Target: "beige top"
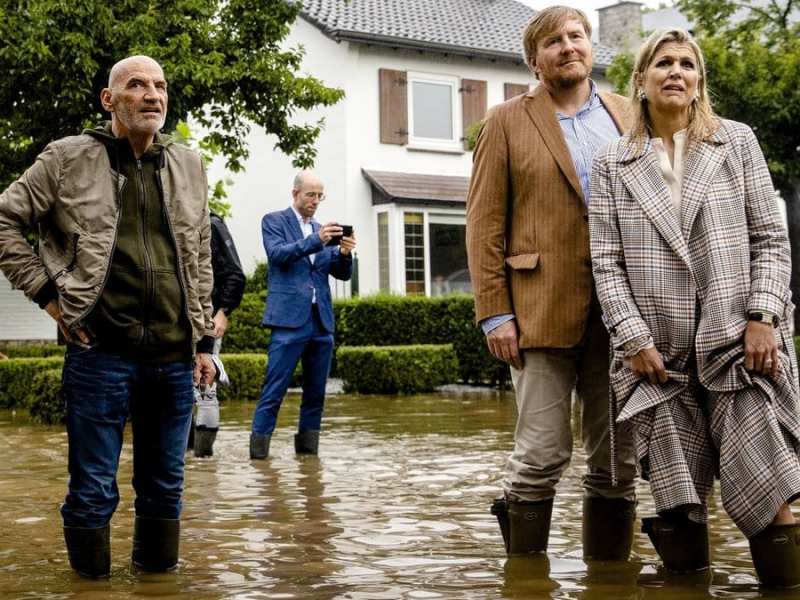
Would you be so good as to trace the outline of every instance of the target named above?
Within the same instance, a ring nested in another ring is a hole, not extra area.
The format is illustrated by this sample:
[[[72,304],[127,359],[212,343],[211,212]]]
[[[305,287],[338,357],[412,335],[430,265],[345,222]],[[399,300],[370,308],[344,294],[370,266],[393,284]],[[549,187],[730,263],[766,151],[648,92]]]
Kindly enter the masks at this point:
[[[686,147],[686,130],[684,129],[677,132],[673,135],[674,149],[674,162],[671,163],[662,138],[652,138],[651,140],[665,181],[670,191],[673,207],[679,224],[681,224],[681,188],[683,176]]]

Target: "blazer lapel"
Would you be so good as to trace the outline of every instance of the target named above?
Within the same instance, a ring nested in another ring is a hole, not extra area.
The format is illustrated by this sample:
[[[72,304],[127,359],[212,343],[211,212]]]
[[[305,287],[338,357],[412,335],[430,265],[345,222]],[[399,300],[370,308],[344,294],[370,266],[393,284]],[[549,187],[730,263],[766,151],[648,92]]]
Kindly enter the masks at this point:
[[[673,207],[669,190],[663,178],[649,139],[648,139],[641,150],[635,150],[635,143],[629,141],[619,146],[623,150],[620,160],[620,176],[627,189],[638,203],[645,214],[673,250],[686,264],[691,270],[688,247],[680,228]]]
[[[544,86],[540,84],[532,91],[527,94],[524,105],[529,116],[539,131],[545,144],[567,180],[580,198],[585,201],[582,190],[575,168],[556,115],[555,107],[549,94]]]
[[[283,215],[288,227],[289,231],[293,237],[295,241],[302,240],[303,238],[303,234],[299,224],[296,216],[292,208],[290,207],[283,212]]]
[[[686,159],[686,165],[682,185],[681,222],[684,239],[688,240],[695,220],[701,207],[706,200],[708,188],[728,156],[728,150],[726,144],[727,136],[719,129],[715,134],[702,142],[690,144]]]
[[[620,134],[624,134],[627,126],[626,119],[627,115],[623,113],[625,109],[621,106],[619,100],[615,101],[613,96],[606,92],[598,91],[598,95],[604,107],[612,119]]]

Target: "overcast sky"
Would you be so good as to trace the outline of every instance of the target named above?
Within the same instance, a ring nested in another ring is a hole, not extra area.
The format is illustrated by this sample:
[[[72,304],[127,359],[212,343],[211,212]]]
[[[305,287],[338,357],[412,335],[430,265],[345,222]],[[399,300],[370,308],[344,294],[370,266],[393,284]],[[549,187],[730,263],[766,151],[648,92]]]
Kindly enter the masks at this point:
[[[517,0],[522,3],[530,6],[535,9],[541,9],[553,5],[561,4],[575,7],[585,12],[589,18],[593,28],[596,32],[598,24],[598,14],[596,9],[614,4],[616,0],[548,0]],[[669,0],[639,0],[646,6],[657,9],[660,3],[672,6],[673,2]]]

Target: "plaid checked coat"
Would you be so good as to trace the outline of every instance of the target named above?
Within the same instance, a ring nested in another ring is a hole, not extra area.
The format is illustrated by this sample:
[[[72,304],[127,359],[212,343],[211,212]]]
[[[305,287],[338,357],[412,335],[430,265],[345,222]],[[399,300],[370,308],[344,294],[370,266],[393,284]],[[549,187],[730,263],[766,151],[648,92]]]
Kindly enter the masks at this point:
[[[782,503],[800,495],[800,481],[797,365],[789,328],[794,307],[789,293],[790,259],[788,240],[779,216],[768,169],[754,134],[746,125],[722,119],[718,131],[704,141],[690,144],[685,164],[680,220],[674,212],[669,192],[649,140],[639,144],[624,136],[597,153],[593,168],[589,222],[594,279],[614,348],[611,368],[612,414],[620,426],[632,429],[642,476],[650,480],[657,511],[686,507],[691,518],[702,523],[707,517],[706,503],[715,475],[719,477],[724,508],[748,538],[768,526]],[[777,337],[782,368],[775,379],[745,371],[743,340],[749,310],[767,310],[782,317]],[[623,364],[620,348],[629,340],[650,333],[665,362],[670,381],[659,385],[642,380]]]

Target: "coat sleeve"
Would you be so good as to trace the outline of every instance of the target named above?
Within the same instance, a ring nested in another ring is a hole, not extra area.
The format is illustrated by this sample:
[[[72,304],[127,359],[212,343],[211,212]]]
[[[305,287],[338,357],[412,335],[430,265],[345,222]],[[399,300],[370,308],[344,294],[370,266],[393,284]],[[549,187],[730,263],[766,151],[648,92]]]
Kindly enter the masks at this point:
[[[338,247],[333,252],[330,265],[330,274],[335,278],[344,281],[348,280],[352,277],[353,263],[352,254],[342,255]]]
[[[325,246],[316,232],[303,239],[295,241],[287,241],[284,232],[277,215],[267,214],[262,219],[262,239],[268,261],[275,266],[284,266],[301,259],[310,254],[321,251]]]
[[[212,249],[212,264],[214,276],[214,286],[215,294],[213,300],[215,310],[223,308],[228,315],[239,306],[244,292],[245,284],[245,277],[236,248],[229,230],[223,220],[215,215],[211,216]]]
[[[32,300],[50,280],[39,257],[25,238],[23,232],[26,228],[35,229],[37,224],[45,219],[58,198],[60,172],[61,168],[58,147],[51,143],[37,158],[36,162],[16,181],[9,186],[0,196],[0,267],[14,288],[20,289]]]
[[[767,165],[756,138],[749,126],[745,132],[742,150],[745,203],[745,208],[750,246],[751,266],[750,273],[751,285],[747,311],[767,311],[779,316],[784,315],[784,305],[788,292],[791,274],[791,262],[788,238],[777,208],[776,196],[771,180]]]
[[[651,332],[642,317],[633,295],[628,278],[613,189],[608,163],[609,157],[601,153],[596,156],[592,171],[589,211],[590,243],[594,278],[598,296],[603,312],[603,320],[609,331],[615,348],[621,348],[628,342],[642,336],[649,336]]]
[[[200,226],[200,242],[198,258],[198,293],[203,312],[205,327],[204,336],[197,345],[197,352],[210,352],[213,347],[214,325],[212,311],[213,271],[211,256],[211,235],[210,216],[208,204],[208,189],[205,169],[198,154],[197,159],[200,163],[200,167],[204,184],[201,188],[205,191],[202,199],[204,205],[203,216]]]
[[[473,157],[473,165],[467,202],[466,219],[466,242],[469,268],[475,301],[476,318],[478,322],[495,315],[514,314],[505,266],[506,233],[508,225],[511,187],[509,183],[509,167],[508,144],[502,121],[496,110],[490,110],[479,134]]]

